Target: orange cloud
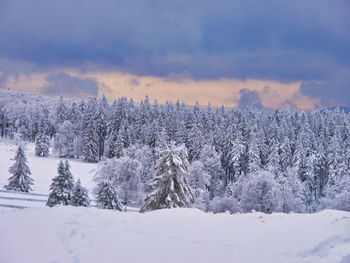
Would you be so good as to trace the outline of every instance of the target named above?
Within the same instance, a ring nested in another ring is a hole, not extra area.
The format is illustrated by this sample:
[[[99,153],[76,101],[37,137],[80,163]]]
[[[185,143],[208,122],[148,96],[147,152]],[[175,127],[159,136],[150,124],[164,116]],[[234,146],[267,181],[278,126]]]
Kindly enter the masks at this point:
[[[301,82],[286,83],[270,80],[258,80],[248,79],[243,81],[235,79],[203,80],[195,80],[181,76],[181,79],[174,76],[167,78],[163,78],[151,76],[139,76],[118,72],[80,72],[73,69],[59,70],[80,78],[88,78],[96,80],[99,86],[99,95],[105,94],[109,100],[113,100],[119,97],[124,96],[128,98],[132,98],[137,102],[143,100],[147,94],[151,100],[157,99],[158,103],[165,103],[167,100],[175,102],[177,100],[183,101],[192,106],[197,100],[201,105],[205,105],[210,101],[213,106],[219,106],[223,104],[228,107],[233,107],[237,106],[241,95],[240,90],[256,91],[259,95],[262,105],[269,108],[279,108],[289,106],[307,110],[314,108],[314,105],[319,104],[319,100],[302,95],[299,91]],[[20,74],[17,78],[13,77],[9,77],[5,83],[4,88],[9,88],[13,90],[32,92],[39,92],[47,83],[46,79],[49,73],[34,73],[30,74]]]

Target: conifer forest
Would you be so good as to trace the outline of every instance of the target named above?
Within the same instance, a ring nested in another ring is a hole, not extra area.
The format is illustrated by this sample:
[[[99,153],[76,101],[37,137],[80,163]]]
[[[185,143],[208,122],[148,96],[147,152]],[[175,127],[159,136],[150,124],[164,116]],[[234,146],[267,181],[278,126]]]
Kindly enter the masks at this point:
[[[143,212],[164,208],[181,207],[194,207],[207,212],[245,212],[258,211],[266,213],[279,212],[313,213],[328,208],[350,211],[350,115],[338,109],[328,110],[300,111],[288,109],[264,110],[252,107],[238,108],[212,107],[209,103],[205,108],[198,105],[187,105],[182,102],[159,104],[146,97],[140,104],[123,97],[109,103],[104,96],[84,99],[53,98],[1,90],[0,103],[0,129],[1,137],[19,141],[35,142],[35,155],[45,158],[51,152],[56,156],[65,160],[76,159],[98,164],[94,180],[96,184],[95,193],[98,207],[122,210],[122,206],[137,206]],[[70,205],[74,190],[80,195],[87,196],[84,188],[78,182],[78,189],[74,188],[74,178],[70,178],[68,188],[67,199],[59,202]],[[58,197],[52,192],[48,203],[51,207]],[[24,188],[27,192],[34,181],[26,177],[28,183]],[[87,197],[81,201],[84,206],[90,205]],[[64,169],[63,162],[59,168],[60,174]]]

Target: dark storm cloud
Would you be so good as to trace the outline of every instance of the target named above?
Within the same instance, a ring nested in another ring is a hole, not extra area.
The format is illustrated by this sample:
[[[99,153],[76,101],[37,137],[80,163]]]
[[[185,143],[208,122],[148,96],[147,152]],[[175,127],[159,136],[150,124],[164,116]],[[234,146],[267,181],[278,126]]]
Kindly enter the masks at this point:
[[[315,81],[311,81],[302,83],[300,91],[304,94],[312,97],[316,97],[321,99],[322,106],[330,106],[342,104],[343,105],[350,105],[350,70],[341,70],[339,71],[326,81],[320,83]]]
[[[241,96],[238,102],[238,107],[242,108],[246,108],[248,106],[253,106],[257,108],[262,108],[261,99],[258,92],[256,91],[251,91],[246,89],[242,89],[238,92]]]
[[[350,60],[350,37],[349,30],[350,5],[348,0],[330,1],[317,0],[295,1],[265,1],[225,0],[221,1],[193,0],[162,1],[154,0],[145,1],[141,0],[120,1],[110,0],[62,0],[58,1],[36,0],[1,0],[0,5],[0,57],[34,63],[40,68],[46,68],[66,66],[78,67],[82,70],[89,70],[89,65],[97,65],[98,69],[120,70],[140,75],[168,76],[186,73],[197,79],[240,78],[274,79],[282,81],[327,79],[340,68],[349,68]]]
[[[20,73],[28,73],[32,72],[35,68],[36,67],[32,64],[17,60],[13,60],[0,57],[0,86],[5,83],[7,79],[10,76],[14,76],[12,77],[17,78]],[[1,41],[1,35],[0,37],[0,43]]]
[[[98,86],[97,82],[91,79],[81,79],[77,77],[70,76],[69,74],[63,73],[55,73],[48,76],[47,80],[49,83],[47,86],[43,87],[42,92],[48,95],[61,95],[82,97],[83,96],[98,96]]]

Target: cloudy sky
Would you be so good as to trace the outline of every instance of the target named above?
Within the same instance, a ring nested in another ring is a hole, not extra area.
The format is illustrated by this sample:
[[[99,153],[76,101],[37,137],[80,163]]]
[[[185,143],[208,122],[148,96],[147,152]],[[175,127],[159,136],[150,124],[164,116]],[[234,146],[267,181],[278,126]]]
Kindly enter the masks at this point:
[[[161,103],[167,100],[185,100],[189,105],[198,100],[202,105],[210,101],[214,105],[242,106],[253,104],[274,108],[290,106],[305,109],[337,105],[350,105],[350,0],[297,0],[293,1],[229,0],[214,1],[204,0],[130,0],[126,1],[110,0],[0,0],[0,88],[40,93],[49,95],[84,96],[105,94],[110,100],[122,96],[132,97],[138,102],[147,94]]]

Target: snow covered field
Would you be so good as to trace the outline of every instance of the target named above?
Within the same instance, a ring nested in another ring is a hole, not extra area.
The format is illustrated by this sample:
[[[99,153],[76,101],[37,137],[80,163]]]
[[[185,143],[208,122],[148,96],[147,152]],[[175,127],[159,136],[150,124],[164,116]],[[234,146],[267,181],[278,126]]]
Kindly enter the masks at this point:
[[[56,176],[59,159],[53,157],[45,158],[34,157],[32,144],[27,146],[27,157],[34,181],[33,194],[16,194],[2,190],[9,176],[7,169],[13,162],[9,160],[15,155],[16,147],[0,141],[0,204],[31,207],[26,209],[19,209],[0,207],[0,263],[34,262],[38,263],[57,262],[67,263],[72,262],[201,262],[265,262],[350,263],[350,212],[328,210],[315,214],[277,214],[268,215],[260,213],[242,214],[207,214],[195,209],[182,209],[162,210],[141,214],[133,212],[124,213],[93,208],[58,207],[52,208],[44,207],[52,177]],[[70,160],[71,170],[76,180],[80,178],[83,184],[91,191],[94,185],[92,179],[96,165],[74,160]]]
[[[0,262],[18,263],[27,262],[130,262],[291,262],[312,262],[323,263],[342,262],[341,259],[350,253],[350,213],[330,210],[308,215],[293,214],[289,215],[281,214],[266,215],[259,213],[234,215],[224,214],[206,214],[196,209],[183,209],[161,210],[143,214],[101,210],[93,208],[54,207],[56,208],[34,208],[2,213],[0,217]]]
[[[57,175],[57,169],[60,159],[52,156],[46,158],[40,157],[36,157],[34,154],[34,144],[29,142],[26,146],[26,155],[31,173],[34,180],[34,184],[32,187],[34,193],[47,194],[49,193],[49,188],[52,178]],[[16,155],[17,146],[12,144],[9,140],[4,140],[0,142],[0,189],[3,189],[3,186],[7,184],[7,180],[10,175],[8,172],[8,168],[15,162],[11,160]],[[79,160],[69,160],[71,167],[71,171],[75,180],[80,179],[83,186],[89,189],[91,195],[91,189],[96,185],[92,180],[97,164],[89,163]]]

